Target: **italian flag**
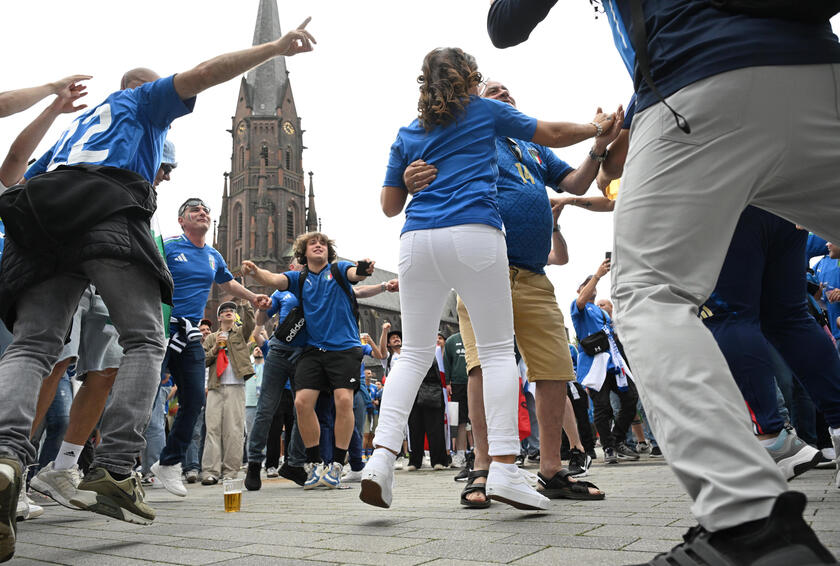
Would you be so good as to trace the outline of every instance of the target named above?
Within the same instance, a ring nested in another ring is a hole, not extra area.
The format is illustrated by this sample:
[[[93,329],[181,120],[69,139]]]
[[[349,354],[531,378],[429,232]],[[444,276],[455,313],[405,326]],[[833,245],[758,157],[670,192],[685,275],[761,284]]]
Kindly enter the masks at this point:
[[[161,255],[165,260],[165,256],[163,240],[157,210],[151,218],[151,230],[153,238]],[[172,307],[164,303],[161,303],[161,311],[165,336],[166,338],[170,338],[170,325],[169,323]]]

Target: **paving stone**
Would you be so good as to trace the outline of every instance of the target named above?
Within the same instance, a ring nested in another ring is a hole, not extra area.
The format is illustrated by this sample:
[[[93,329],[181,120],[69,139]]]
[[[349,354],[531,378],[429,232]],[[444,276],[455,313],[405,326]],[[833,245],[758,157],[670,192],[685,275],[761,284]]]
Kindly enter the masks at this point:
[[[585,548],[611,550],[618,550],[629,545],[639,539],[639,537],[613,536],[578,536],[562,535],[537,534],[524,537],[521,535],[514,535],[510,537],[499,540],[498,543],[511,543],[524,542],[529,545],[539,545],[557,547]]]
[[[423,555],[435,557],[506,563],[528,555],[536,550],[533,545],[504,544],[494,543],[477,543],[466,540],[454,545],[450,540],[438,540],[420,544],[404,550],[395,551],[399,554]]]
[[[572,564],[577,562],[592,566],[614,566],[619,564],[636,563],[644,563],[652,559],[655,554],[651,553],[622,551],[592,550],[569,548],[560,548],[552,547],[532,554],[519,560],[512,562],[512,564],[527,566],[544,566],[548,564]]]
[[[310,556],[310,560],[319,560],[344,564],[364,565],[375,566],[414,566],[422,563],[424,564],[428,562],[428,557],[421,557],[400,555],[391,553],[363,552],[340,550],[331,550]]]
[[[638,538],[662,539],[671,540],[682,540],[685,529],[674,527],[654,527],[634,525],[614,525],[609,524],[587,532],[585,536],[626,536]]]

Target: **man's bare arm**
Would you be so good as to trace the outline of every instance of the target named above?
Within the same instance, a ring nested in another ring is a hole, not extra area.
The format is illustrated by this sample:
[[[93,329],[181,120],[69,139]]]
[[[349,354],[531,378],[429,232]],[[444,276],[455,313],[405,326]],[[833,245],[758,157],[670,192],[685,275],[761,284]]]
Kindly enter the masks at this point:
[[[19,134],[12,144],[6,157],[0,167],[0,182],[5,186],[10,186],[20,181],[26,170],[28,160],[56,118],[63,113],[71,113],[83,109],[86,105],[75,105],[75,101],[86,95],[85,86],[77,83],[71,83],[59,92],[55,100],[34,120]]]
[[[190,70],[175,75],[173,82],[177,94],[184,100],[188,99],[207,89],[232,79],[246,72],[252,68],[276,56],[290,56],[313,50],[312,44],[316,43],[315,39],[305,28],[311,18],[307,18],[298,28],[287,33],[279,39],[246,49],[221,55],[202,63]]]
[[[249,260],[242,261],[241,269],[242,275],[249,275],[255,278],[257,282],[264,286],[276,288],[277,290],[284,291],[288,289],[289,285],[289,281],[285,274],[277,274],[261,268]]]
[[[72,84],[92,78],[88,75],[73,75],[44,85],[8,91],[0,93],[0,117],[4,117],[9,116],[27,109],[49,95],[57,94]]]

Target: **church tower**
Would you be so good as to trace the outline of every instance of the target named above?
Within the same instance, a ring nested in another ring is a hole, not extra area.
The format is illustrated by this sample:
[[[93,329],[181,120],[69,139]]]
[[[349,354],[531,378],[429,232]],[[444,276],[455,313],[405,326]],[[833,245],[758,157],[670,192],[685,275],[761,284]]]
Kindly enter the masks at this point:
[[[310,199],[311,212],[307,214],[306,190],[302,160],[303,144],[301,122],[297,112],[284,56],[276,57],[250,71],[242,78],[231,129],[232,147],[230,171],[225,174],[225,190],[218,228],[218,248],[235,274],[243,259],[251,259],[262,267],[275,272],[285,272],[295,238],[309,226],[309,217],[314,215],[314,200]],[[282,36],[276,0],[260,0],[252,44],[257,46]],[[261,289],[251,280],[247,285],[255,291],[270,294],[273,290]]]

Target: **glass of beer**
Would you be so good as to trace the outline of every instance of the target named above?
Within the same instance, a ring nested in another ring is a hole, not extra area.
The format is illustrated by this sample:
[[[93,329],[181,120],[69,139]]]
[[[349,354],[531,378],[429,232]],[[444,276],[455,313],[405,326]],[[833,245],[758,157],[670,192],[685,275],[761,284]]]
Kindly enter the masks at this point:
[[[228,333],[224,331],[220,331],[217,335],[217,339],[216,341],[219,348],[225,348],[227,344],[228,337]]]
[[[224,491],[224,502],[225,512],[239,512],[241,508],[241,501],[243,485],[243,479],[227,479],[223,481]]]

